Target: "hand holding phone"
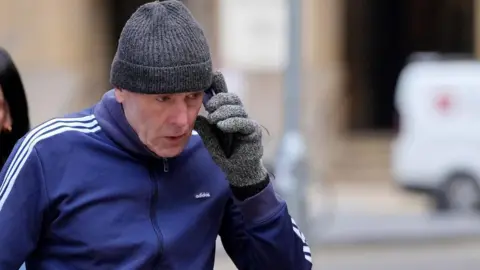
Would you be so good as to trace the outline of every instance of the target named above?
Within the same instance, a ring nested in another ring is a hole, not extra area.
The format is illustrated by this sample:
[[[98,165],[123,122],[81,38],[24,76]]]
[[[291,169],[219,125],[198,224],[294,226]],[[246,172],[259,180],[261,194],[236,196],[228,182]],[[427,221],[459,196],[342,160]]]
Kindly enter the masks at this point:
[[[262,158],[263,154],[262,133],[261,126],[254,120],[249,117],[239,97],[233,93],[229,93],[224,79],[222,73],[215,73],[211,87],[205,91],[203,102],[208,116],[198,116],[195,123],[195,129],[201,137],[206,148],[209,152],[214,162],[225,172],[227,180],[232,187],[258,186],[262,186],[269,183],[267,182],[268,173],[263,165]]]
[[[234,134],[229,133],[225,133],[223,132],[215,126],[213,126],[214,131],[217,138],[224,152],[226,157],[229,158],[232,154],[233,152]],[[210,88],[205,91],[205,93],[203,99],[203,105],[205,106],[211,98],[215,95],[216,95],[214,88]]]

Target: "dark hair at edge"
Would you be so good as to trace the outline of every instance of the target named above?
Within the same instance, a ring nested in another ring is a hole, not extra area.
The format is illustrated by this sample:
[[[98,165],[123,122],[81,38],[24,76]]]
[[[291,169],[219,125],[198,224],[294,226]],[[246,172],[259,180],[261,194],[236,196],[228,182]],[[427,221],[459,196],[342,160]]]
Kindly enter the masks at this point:
[[[0,132],[0,169],[8,157],[16,142],[29,131],[30,127],[28,104],[23,84],[19,73],[9,53],[4,48],[0,47],[0,84],[2,88],[4,97],[9,106],[10,114],[12,118],[12,132]]]

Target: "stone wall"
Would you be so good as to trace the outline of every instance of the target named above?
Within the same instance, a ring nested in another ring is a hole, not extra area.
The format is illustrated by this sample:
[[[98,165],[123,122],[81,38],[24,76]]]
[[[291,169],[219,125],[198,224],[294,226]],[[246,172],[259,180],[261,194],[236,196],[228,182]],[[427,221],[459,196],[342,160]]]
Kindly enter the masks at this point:
[[[0,45],[9,51],[20,71],[26,88],[32,122],[35,125],[49,118],[79,109],[94,102],[106,87],[105,80],[105,65],[106,59],[103,58],[105,47],[104,36],[104,26],[100,1],[90,0],[71,0],[67,1],[57,0],[30,1],[24,0],[2,0],[0,4]]]

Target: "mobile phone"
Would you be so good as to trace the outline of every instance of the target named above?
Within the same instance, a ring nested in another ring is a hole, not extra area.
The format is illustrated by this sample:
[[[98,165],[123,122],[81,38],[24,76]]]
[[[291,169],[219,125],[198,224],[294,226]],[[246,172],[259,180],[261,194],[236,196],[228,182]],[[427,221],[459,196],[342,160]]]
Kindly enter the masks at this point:
[[[225,133],[218,129],[218,127],[214,126],[213,127],[214,131],[217,138],[227,158],[228,158],[232,155],[233,151],[234,134]],[[215,95],[216,95],[215,91],[211,88],[210,88],[206,90],[205,89],[205,93],[203,97],[203,105],[205,106],[210,99]]]

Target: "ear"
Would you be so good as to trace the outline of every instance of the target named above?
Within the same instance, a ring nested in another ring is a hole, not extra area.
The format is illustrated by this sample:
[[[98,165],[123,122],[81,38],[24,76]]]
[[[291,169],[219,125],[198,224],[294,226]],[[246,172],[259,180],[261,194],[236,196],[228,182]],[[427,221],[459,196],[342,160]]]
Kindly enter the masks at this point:
[[[115,89],[115,97],[117,101],[117,102],[122,103],[123,103],[125,99],[125,95],[126,93],[122,89],[116,88]]]

